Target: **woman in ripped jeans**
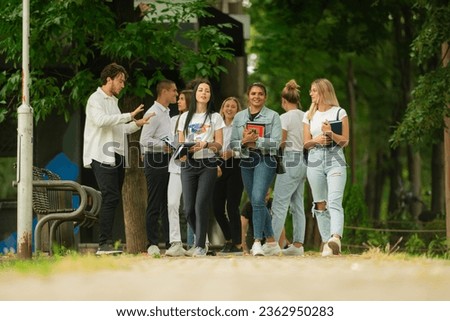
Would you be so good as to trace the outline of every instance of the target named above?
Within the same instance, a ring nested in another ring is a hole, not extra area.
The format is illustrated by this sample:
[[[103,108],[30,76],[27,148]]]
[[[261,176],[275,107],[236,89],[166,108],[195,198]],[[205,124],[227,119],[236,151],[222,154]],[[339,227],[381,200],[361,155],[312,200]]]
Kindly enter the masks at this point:
[[[343,148],[349,143],[349,121],[345,110],[340,107],[332,83],[326,79],[317,79],[312,82],[310,92],[312,102],[303,119],[304,141],[304,148],[308,149],[308,159],[307,176],[313,195],[313,206],[312,213],[316,217],[323,244],[322,256],[340,255],[341,251],[341,241],[344,225],[344,211],[342,205],[343,196],[346,182],[347,168]]]

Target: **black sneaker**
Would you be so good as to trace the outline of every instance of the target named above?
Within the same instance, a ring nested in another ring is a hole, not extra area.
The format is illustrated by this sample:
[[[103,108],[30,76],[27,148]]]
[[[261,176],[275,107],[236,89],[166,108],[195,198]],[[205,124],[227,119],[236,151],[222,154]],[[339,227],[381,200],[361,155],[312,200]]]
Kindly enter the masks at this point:
[[[242,248],[238,248],[235,244],[231,244],[230,249],[229,247],[229,252],[227,253],[231,253],[235,254],[239,253],[243,253],[243,252]]]
[[[230,249],[234,246],[231,242],[226,242],[224,246],[220,252],[223,253],[230,253]]]
[[[117,255],[122,253],[123,252],[121,249],[117,249],[111,244],[107,243],[105,244],[101,244],[98,249],[96,253],[96,255]]]

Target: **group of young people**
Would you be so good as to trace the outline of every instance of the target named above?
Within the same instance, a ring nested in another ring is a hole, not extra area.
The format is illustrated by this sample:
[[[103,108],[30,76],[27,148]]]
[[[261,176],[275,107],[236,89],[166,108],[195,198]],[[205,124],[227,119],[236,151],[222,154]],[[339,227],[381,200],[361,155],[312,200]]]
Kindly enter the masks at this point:
[[[306,224],[303,201],[304,184],[307,177],[312,190],[313,200],[312,214],[316,217],[323,244],[322,256],[338,255],[341,251],[344,217],[342,202],[346,178],[346,165],[343,150],[349,139],[349,127],[347,114],[339,105],[332,85],[327,79],[317,79],[310,85],[311,107],[306,113],[300,110],[300,92],[296,80],[289,81],[281,92],[281,104],[285,112],[281,116],[266,106],[267,94],[266,87],[261,83],[252,83],[247,90],[247,109],[242,109],[238,99],[230,96],[224,100],[219,112],[215,112],[213,90],[208,80],[197,80],[192,88],[179,92],[174,81],[161,80],[156,87],[157,97],[151,108],[138,120],[134,117],[144,109],[142,105],[131,113],[120,113],[116,97],[124,86],[127,74],[124,68],[116,64],[107,65],[101,74],[102,86],[88,99],[84,140],[84,166],[92,168],[103,198],[100,216],[99,255],[120,252],[113,246],[112,231],[114,212],[120,197],[127,157],[126,134],[142,129],[140,141],[148,192],[146,216],[147,239],[148,243],[147,251],[150,255],[159,254],[159,221],[161,221],[167,256],[205,256],[208,252],[208,230],[209,214],[213,212],[226,240],[222,253],[241,253],[246,250],[245,231],[241,226],[251,224],[253,237],[250,253],[255,256],[278,255],[302,255]],[[283,250],[279,243],[288,211],[293,215],[293,243]],[[188,250],[184,249],[181,237],[179,208],[181,199],[188,227],[188,237],[194,237],[194,245]],[[251,216],[242,215],[239,208],[244,188],[251,205]],[[285,173],[276,174],[276,158],[281,148]],[[179,115],[169,118],[169,104],[178,103]],[[113,156],[97,147],[115,142]],[[275,179],[271,209],[267,206],[268,192]],[[308,162],[304,160],[303,149],[308,149]],[[332,122],[341,122],[337,131]]]

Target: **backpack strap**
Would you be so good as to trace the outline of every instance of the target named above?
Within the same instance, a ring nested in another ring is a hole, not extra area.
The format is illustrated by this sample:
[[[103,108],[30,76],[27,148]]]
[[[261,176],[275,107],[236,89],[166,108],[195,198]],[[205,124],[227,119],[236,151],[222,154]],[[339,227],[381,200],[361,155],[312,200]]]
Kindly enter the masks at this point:
[[[336,120],[339,120],[339,114],[342,109],[343,108],[339,108],[337,112]]]

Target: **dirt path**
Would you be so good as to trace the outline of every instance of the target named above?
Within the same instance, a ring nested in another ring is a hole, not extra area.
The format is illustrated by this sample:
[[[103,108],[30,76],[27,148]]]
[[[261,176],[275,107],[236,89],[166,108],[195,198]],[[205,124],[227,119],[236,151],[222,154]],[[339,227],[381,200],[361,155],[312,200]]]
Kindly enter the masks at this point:
[[[121,256],[117,257],[80,259],[76,261],[64,260],[57,269],[46,276],[2,270],[0,274],[0,300],[287,300],[352,300],[429,300],[433,301],[450,300],[450,261],[408,258],[382,255],[355,255],[330,258],[322,258],[316,253],[308,254],[304,257],[216,257],[194,258],[152,258],[145,256]]]

